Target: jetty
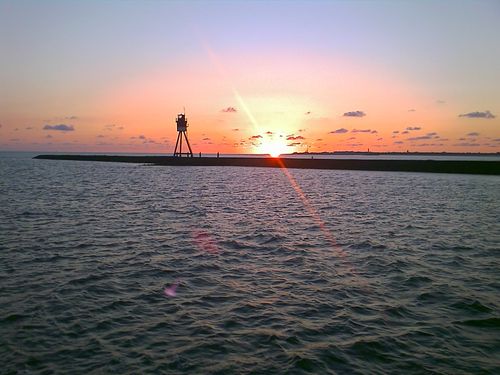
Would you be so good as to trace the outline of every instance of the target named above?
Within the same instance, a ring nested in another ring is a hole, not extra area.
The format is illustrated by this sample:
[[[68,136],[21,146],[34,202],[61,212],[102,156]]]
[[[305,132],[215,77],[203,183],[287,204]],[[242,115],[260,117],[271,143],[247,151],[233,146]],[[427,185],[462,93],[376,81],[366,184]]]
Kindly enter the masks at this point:
[[[109,162],[134,163],[161,166],[196,167],[254,167],[341,170],[387,171],[410,172],[444,173],[500,175],[500,161],[466,160],[398,160],[389,159],[385,160],[365,159],[325,159],[274,157],[185,157],[163,156],[137,156],[115,155],[88,155],[66,154],[54,154],[52,155],[38,155],[33,159],[65,160],[95,162]]]

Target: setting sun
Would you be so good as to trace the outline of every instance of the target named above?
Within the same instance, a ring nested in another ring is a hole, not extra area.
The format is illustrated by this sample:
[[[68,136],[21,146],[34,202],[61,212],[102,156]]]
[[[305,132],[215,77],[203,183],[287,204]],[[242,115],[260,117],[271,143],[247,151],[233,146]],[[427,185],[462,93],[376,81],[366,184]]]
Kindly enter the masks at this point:
[[[282,154],[289,153],[295,151],[293,146],[288,148],[286,138],[282,135],[274,137],[267,139],[262,139],[260,143],[255,145],[255,152],[262,154],[268,154],[273,157],[277,157]]]

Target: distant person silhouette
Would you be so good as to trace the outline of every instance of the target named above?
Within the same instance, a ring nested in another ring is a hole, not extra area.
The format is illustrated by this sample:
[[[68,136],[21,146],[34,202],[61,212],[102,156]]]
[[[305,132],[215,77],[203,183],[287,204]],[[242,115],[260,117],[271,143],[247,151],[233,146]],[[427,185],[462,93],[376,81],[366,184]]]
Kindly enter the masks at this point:
[[[217,158],[219,158],[219,152],[217,152]]]
[[[199,156],[201,159],[201,152],[199,152]]]

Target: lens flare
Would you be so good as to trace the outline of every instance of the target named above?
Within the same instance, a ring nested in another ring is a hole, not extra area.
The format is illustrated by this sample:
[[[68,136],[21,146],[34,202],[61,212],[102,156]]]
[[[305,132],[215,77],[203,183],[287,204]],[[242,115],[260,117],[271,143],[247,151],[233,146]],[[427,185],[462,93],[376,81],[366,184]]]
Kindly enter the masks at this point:
[[[176,291],[179,284],[179,282],[177,279],[171,286],[164,289],[164,295],[167,297],[175,297],[176,295]]]
[[[207,232],[202,230],[195,230],[193,234],[193,238],[196,245],[199,249],[203,251],[208,253],[215,254],[219,253],[219,251],[216,240]]]
[[[287,177],[295,191],[302,201],[304,206],[317,224],[330,244],[332,248],[336,252],[338,256],[345,257],[346,253],[340,248],[331,232],[327,229],[325,224],[318,213],[310,203],[308,199],[303,192],[299,185],[284,164],[282,159],[277,158],[279,164],[282,170]],[[263,140],[259,144],[255,145],[259,153],[269,154],[274,157],[286,152],[287,144],[282,142],[282,137],[278,138],[272,138]],[[231,84],[233,95],[253,126],[260,134],[262,128],[240,94],[235,87]],[[227,78],[223,64],[217,57],[214,51],[209,47],[208,43],[203,43],[209,57],[212,63],[217,69],[222,77]],[[350,271],[354,273],[352,265]]]

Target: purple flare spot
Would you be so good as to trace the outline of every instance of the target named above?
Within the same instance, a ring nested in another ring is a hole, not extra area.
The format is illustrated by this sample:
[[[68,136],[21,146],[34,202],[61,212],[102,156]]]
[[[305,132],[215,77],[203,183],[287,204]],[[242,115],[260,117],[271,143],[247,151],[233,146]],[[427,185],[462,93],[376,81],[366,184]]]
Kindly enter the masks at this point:
[[[177,281],[169,287],[165,288],[164,293],[165,296],[168,297],[175,297],[176,295],[176,290],[179,284],[179,282]]]

